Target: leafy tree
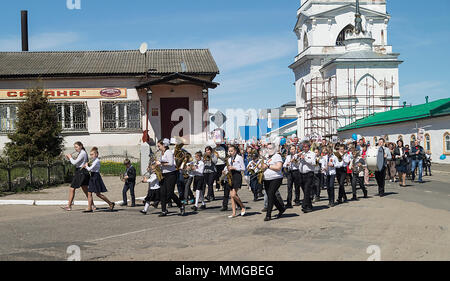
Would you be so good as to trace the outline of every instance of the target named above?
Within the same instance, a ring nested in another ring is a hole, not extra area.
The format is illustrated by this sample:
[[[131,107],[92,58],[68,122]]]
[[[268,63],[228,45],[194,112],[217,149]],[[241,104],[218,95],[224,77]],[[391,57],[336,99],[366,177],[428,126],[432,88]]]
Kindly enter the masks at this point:
[[[62,128],[58,121],[56,107],[51,105],[43,94],[43,90],[39,88],[35,88],[27,91],[27,97],[25,101],[19,104],[18,108],[16,126],[15,132],[8,135],[11,142],[7,143],[5,147],[5,154],[13,161],[26,161],[31,158],[35,160],[43,160],[57,157],[61,154],[63,146],[63,138],[61,135]]]

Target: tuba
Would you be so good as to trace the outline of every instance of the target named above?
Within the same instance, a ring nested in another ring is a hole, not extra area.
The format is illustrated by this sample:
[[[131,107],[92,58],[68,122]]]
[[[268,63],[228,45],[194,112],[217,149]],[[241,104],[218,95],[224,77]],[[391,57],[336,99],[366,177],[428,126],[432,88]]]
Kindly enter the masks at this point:
[[[187,152],[182,149],[185,144],[185,140],[183,138],[179,137],[175,137],[175,138],[177,141],[177,143],[174,150],[174,154],[176,169],[179,170],[184,162]]]

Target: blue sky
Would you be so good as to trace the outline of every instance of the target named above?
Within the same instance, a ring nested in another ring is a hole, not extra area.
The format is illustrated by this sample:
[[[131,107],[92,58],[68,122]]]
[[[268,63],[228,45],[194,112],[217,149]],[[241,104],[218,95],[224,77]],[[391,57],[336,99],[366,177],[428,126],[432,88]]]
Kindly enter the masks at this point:
[[[96,50],[137,49],[141,42],[147,42],[150,48],[210,48],[222,72],[216,79],[222,86],[212,91],[211,106],[223,110],[230,107],[249,108],[265,108],[276,107],[295,99],[294,76],[289,67],[297,53],[296,37],[292,30],[296,20],[296,12],[300,5],[300,0],[226,0],[175,0],[167,1],[145,0],[120,1],[92,0],[81,0],[81,10],[69,10],[66,6],[66,0],[17,0],[2,2],[2,16],[0,20],[0,51],[20,51],[20,9],[29,10],[30,38],[31,51],[44,50]],[[388,0],[388,11],[392,17],[389,26],[389,43],[405,62],[400,66],[400,83],[402,100],[414,104],[423,103],[427,94],[432,100],[449,97],[450,82],[448,67],[450,63],[450,23],[448,19],[450,0],[423,1],[419,0],[400,1]]]

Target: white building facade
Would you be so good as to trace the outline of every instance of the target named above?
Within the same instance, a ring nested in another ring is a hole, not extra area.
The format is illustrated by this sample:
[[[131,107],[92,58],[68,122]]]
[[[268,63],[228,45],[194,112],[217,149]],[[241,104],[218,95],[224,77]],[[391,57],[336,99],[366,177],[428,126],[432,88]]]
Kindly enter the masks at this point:
[[[398,58],[399,54],[392,53],[392,47],[388,43],[388,25],[390,17],[386,10],[386,0],[364,0],[360,1],[350,0],[302,0],[297,15],[297,21],[294,30],[298,40],[298,49],[299,53],[290,67],[295,75],[296,100],[298,117],[297,128],[299,137],[308,137],[318,136],[330,138],[337,135],[337,129],[376,112],[380,112],[399,107],[400,92],[398,67],[402,63]],[[357,33],[355,27],[355,15],[359,13],[361,21],[362,30]]]

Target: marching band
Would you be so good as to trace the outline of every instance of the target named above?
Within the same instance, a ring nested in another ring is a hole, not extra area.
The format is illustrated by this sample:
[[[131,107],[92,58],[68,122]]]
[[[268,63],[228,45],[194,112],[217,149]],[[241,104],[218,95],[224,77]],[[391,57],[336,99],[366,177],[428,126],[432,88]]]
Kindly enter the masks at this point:
[[[184,217],[186,205],[191,203],[193,212],[207,209],[206,202],[215,201],[217,192],[223,187],[222,212],[228,211],[230,198],[232,214],[228,218],[237,218],[236,210],[240,209],[240,216],[245,216],[246,208],[238,195],[243,183],[244,172],[248,177],[247,181],[256,203],[264,196],[265,221],[271,221],[274,206],[278,211],[276,218],[281,218],[286,210],[293,208],[292,202],[306,214],[314,210],[313,204],[321,200],[321,189],[327,190],[329,208],[348,202],[345,188],[346,182],[351,184],[353,196],[351,200],[359,200],[357,196],[357,186],[363,191],[363,198],[368,198],[366,174],[369,162],[373,162],[369,155],[376,154],[376,177],[379,188],[379,195],[384,197],[384,180],[381,180],[386,171],[386,161],[392,158],[388,150],[384,146],[384,140],[380,140],[379,147],[369,153],[365,145],[359,146],[354,143],[329,145],[325,139],[319,143],[306,140],[295,142],[281,146],[278,139],[270,142],[249,144],[245,151],[245,162],[238,145],[226,145],[221,141],[216,141],[216,147],[207,146],[203,152],[199,151],[193,156],[184,149],[184,139],[175,137],[177,143],[173,151],[168,147],[174,142],[164,138],[156,144],[161,155],[158,160],[152,153],[147,171],[142,179],[142,183],[148,183],[148,194],[144,201],[145,206],[141,213],[146,215],[150,206],[157,208],[161,204],[160,218],[168,215],[167,206],[171,207],[172,201],[180,210],[180,215]],[[71,189],[81,186],[85,189],[89,188],[89,211],[95,210],[91,200],[92,191],[108,200],[99,193],[107,191],[102,182],[94,184],[94,190],[89,181],[89,170],[92,176],[99,177],[98,171],[88,167],[87,155],[81,143],[76,143],[75,148],[80,154],[75,161],[70,154],[66,156],[78,168]],[[122,206],[127,206],[126,192],[130,190],[132,201],[131,207],[135,206],[134,188],[136,183],[136,171],[128,159],[124,161],[125,171],[120,177],[124,184]],[[287,178],[287,199],[285,205],[279,190],[285,177]],[[71,191],[68,205],[65,209],[69,211],[73,195]],[[336,182],[338,186],[338,197],[335,201],[335,186]],[[178,185],[178,196],[174,193],[175,185]]]

